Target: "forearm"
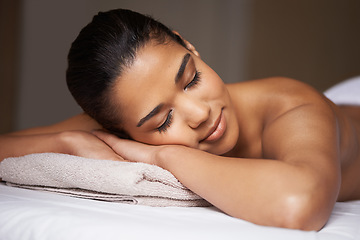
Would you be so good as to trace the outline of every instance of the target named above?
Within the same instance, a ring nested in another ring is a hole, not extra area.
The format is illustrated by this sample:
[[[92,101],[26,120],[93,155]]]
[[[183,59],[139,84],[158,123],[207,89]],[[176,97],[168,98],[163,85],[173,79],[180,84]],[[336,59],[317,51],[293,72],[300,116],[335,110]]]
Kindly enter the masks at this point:
[[[58,123],[52,125],[26,129],[8,134],[0,135],[0,162],[5,158],[10,157],[22,156],[28,154],[35,153],[50,152],[65,153],[77,155],[90,156],[95,154],[87,154],[80,150],[85,149],[91,152],[88,148],[92,148],[94,146],[87,141],[94,138],[89,132],[92,130],[102,128],[99,124],[85,114],[80,114]],[[95,142],[94,144],[99,144]],[[84,147],[84,142],[86,143]]]
[[[130,161],[143,162],[157,165],[169,171],[187,187],[229,215],[250,221],[262,225],[266,225],[311,230],[318,230],[325,224],[330,215],[336,200],[340,183],[339,170],[337,164],[324,161],[324,155],[316,151],[286,160],[230,158],[215,155],[195,149],[177,145],[159,146],[153,146],[132,141],[120,139],[113,135],[101,131],[93,133],[105,142],[116,152],[125,159]]]
[[[0,136],[0,161],[8,157],[16,157],[34,153],[50,152],[54,152],[65,153],[65,147],[60,142],[60,134],[56,133],[51,133],[47,134],[25,135],[15,135],[9,134]]]
[[[250,159],[228,158],[217,156],[193,149],[177,146],[169,146],[160,151],[157,157],[158,165],[170,171],[187,187],[230,215],[263,225],[297,228],[318,229],[325,223],[330,213],[336,198],[328,198],[333,194],[325,191],[326,195],[320,192],[327,186],[323,186],[321,181],[317,181],[316,176],[306,169],[279,161],[259,159]],[[297,226],[299,218],[309,217],[305,226]]]

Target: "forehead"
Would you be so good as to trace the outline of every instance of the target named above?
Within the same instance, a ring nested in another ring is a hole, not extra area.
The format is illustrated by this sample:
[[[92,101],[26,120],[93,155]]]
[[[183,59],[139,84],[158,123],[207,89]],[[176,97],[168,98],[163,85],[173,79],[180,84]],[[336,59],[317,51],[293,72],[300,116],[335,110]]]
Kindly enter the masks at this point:
[[[166,94],[171,94],[170,90],[175,84],[175,77],[180,66],[183,57],[188,51],[180,45],[171,41],[166,44],[156,44],[150,43],[141,48],[137,53],[135,60],[131,66],[124,71],[115,84],[112,99],[116,106],[120,108],[123,115],[121,118],[128,122],[134,122],[139,120],[145,114],[149,112],[160,103],[162,102]]]

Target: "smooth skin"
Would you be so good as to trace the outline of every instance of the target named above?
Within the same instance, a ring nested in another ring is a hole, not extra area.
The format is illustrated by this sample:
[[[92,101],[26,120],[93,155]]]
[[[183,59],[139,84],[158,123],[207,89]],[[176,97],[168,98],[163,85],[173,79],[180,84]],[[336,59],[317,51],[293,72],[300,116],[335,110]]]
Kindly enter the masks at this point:
[[[229,215],[262,225],[308,230],[319,230],[326,224],[336,201],[360,200],[360,156],[359,152],[360,124],[360,107],[338,107],[310,86],[295,80],[277,77],[225,85],[214,71],[202,61],[195,49],[188,43],[189,50],[173,42],[161,45],[150,43],[138,51],[135,61],[122,75],[110,95],[112,102],[121,109],[123,127],[135,141],[120,139],[113,135],[100,130],[101,126],[84,113],[54,125],[30,129],[0,136],[0,159],[40,152],[58,152],[92,158],[142,162],[156,165],[168,170],[187,187]],[[181,75],[179,70],[187,54],[191,54]],[[146,118],[150,112],[156,113],[151,118]],[[218,132],[207,139],[214,130]]]

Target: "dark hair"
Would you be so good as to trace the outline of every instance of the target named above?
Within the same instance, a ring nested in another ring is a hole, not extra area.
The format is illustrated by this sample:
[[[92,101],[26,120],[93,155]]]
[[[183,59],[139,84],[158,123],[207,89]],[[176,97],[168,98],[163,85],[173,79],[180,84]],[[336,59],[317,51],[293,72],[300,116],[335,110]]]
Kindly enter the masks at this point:
[[[77,102],[86,113],[97,121],[105,128],[120,136],[124,133],[121,124],[121,110],[110,100],[110,93],[115,81],[122,73],[124,69],[130,67],[135,59],[138,50],[151,40],[155,40],[159,44],[172,40],[184,46],[184,42],[178,35],[173,33],[168,27],[150,17],[129,10],[121,9],[117,9],[106,12],[99,12],[92,20],[92,21],[81,30],[78,36],[72,44],[68,56],[68,66],[66,74],[67,85],[71,93]]]

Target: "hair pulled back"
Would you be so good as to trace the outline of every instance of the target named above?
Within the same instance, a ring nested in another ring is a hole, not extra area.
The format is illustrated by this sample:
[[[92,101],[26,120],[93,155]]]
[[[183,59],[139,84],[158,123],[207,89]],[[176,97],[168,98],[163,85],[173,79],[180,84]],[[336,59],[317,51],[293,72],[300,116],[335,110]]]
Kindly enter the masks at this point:
[[[128,66],[129,68],[135,59],[138,50],[151,40],[155,40],[160,44],[170,40],[177,42],[185,47],[183,40],[166,26],[150,17],[129,10],[121,9],[117,9],[106,12],[100,12],[94,17],[90,23],[83,28],[71,46],[68,56],[68,67],[66,73],[66,77],[67,85],[72,95],[84,111],[98,122],[105,128],[120,136],[125,132],[121,128],[121,110],[118,109],[119,104],[115,105],[111,100],[110,96],[112,87],[117,79]]]

